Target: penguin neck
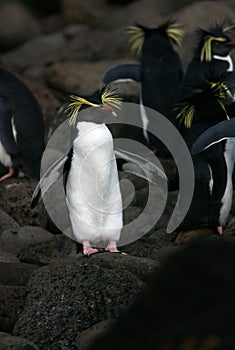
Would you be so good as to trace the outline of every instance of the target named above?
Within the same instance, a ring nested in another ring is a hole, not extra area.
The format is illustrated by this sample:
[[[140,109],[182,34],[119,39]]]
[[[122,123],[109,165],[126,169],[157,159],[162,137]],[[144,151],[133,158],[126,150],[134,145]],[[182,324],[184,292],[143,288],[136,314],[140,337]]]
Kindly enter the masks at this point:
[[[213,59],[225,61],[229,64],[228,65],[227,72],[229,72],[233,71],[233,62],[231,57],[229,54],[226,56],[213,55]]]
[[[102,124],[98,124],[94,122],[90,121],[82,121],[77,123],[77,127],[79,135],[80,136],[82,135],[80,134],[85,134],[87,132],[100,126]]]

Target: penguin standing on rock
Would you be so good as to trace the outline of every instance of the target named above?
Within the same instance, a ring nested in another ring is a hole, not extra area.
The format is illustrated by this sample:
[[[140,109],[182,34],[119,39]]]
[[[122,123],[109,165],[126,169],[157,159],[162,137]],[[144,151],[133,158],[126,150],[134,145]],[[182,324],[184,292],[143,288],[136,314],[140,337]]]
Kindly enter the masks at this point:
[[[190,230],[201,227],[209,227],[214,229],[221,235],[223,231],[222,226],[225,224],[231,207],[232,199],[232,177],[233,151],[235,148],[235,143],[233,139],[225,140],[213,145],[199,154],[192,155],[195,173],[195,184],[194,193],[191,205],[187,214],[179,229],[182,230]],[[227,119],[226,107],[233,102],[233,95],[235,91],[235,72],[226,72],[221,75],[217,72],[211,71],[209,75],[205,76],[203,80],[194,84],[193,95],[181,101],[176,107],[177,111],[177,118],[184,129],[184,139],[191,152],[194,143],[202,133],[212,126]]]
[[[117,167],[113,146],[113,139],[111,133],[102,120],[103,114],[116,115],[113,107],[120,108],[121,101],[113,91],[103,89],[89,96],[79,97],[75,96],[71,96],[71,102],[67,107],[70,117],[70,124],[77,129],[76,135],[73,141],[72,148],[69,153],[62,161],[56,162],[42,178],[35,190],[32,200],[32,207],[34,207],[39,199],[42,185],[48,174],[56,174],[59,166],[63,165],[64,180],[64,184],[66,195],[66,202],[69,213],[74,236],[78,242],[82,243],[84,255],[88,256],[98,252],[99,250],[91,246],[91,242],[109,241],[105,250],[111,252],[118,253],[117,245],[123,225],[122,216],[122,199],[120,191]]]
[[[11,73],[0,68],[0,160],[3,164],[5,166],[9,168],[9,172],[0,178],[0,182],[1,182],[9,178],[18,172],[18,170],[22,170],[27,177],[39,180],[40,176],[40,168],[41,158],[44,148],[44,127],[43,116],[39,104],[25,84]]]
[[[176,102],[183,75],[181,63],[179,56],[174,50],[172,43],[180,46],[183,36],[183,31],[177,22],[169,21],[156,28],[148,28],[139,24],[128,27],[128,32],[131,36],[131,47],[134,52],[141,55],[141,62],[139,65],[135,64],[124,64],[116,66],[108,70],[104,76],[103,81],[106,84],[120,80],[127,79],[131,79],[140,82],[141,86],[140,97],[141,115],[145,138],[149,141],[149,136],[146,130],[149,121],[144,106],[148,107],[162,114],[172,122],[174,121],[173,107]],[[152,138],[150,142],[154,144],[159,151],[165,153],[165,149],[160,141]],[[150,130],[155,130],[157,127],[157,119],[155,124],[150,126]]]

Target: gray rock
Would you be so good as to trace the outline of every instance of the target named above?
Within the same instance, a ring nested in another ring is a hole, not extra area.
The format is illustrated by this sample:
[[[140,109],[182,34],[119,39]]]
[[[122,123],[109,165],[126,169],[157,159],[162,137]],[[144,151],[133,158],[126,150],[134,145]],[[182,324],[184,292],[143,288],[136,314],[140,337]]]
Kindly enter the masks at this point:
[[[10,286],[0,285],[0,331],[5,332],[11,333],[20,313],[22,312],[28,291],[26,287],[22,286]]]
[[[23,43],[33,37],[39,35],[40,29],[39,22],[34,18],[32,16],[24,6],[17,2],[11,2],[3,5],[0,9],[0,20],[1,24],[0,41],[1,48],[9,49],[17,46]],[[14,23],[14,25],[11,24]]]
[[[0,236],[0,245],[2,250],[6,252],[12,253],[17,255],[20,251],[24,249],[28,246],[46,241],[46,242],[50,241],[53,237],[53,235],[47,231],[41,228],[32,226],[24,226],[26,227],[21,227],[17,229],[13,229],[5,230]]]
[[[13,254],[7,252],[3,252],[0,248],[0,263],[14,263],[19,262],[19,259]]]
[[[18,229],[19,228],[19,224],[9,215],[3,211],[1,209],[0,212],[0,234],[4,231],[9,229],[14,230]]]
[[[26,339],[18,337],[10,336],[10,335],[8,336],[0,337],[0,350],[38,350],[38,347],[30,341],[29,341]]]
[[[80,258],[76,258],[64,259],[36,270],[31,277],[29,284],[29,292],[26,304],[23,311],[20,315],[14,329],[14,335],[22,336],[32,341],[41,349],[48,349],[52,350],[61,349],[73,349],[77,334],[99,322],[108,319],[116,318],[122,312],[131,304],[133,300],[141,291],[144,285],[141,281],[126,270],[115,268],[105,268],[99,265],[95,259]]]

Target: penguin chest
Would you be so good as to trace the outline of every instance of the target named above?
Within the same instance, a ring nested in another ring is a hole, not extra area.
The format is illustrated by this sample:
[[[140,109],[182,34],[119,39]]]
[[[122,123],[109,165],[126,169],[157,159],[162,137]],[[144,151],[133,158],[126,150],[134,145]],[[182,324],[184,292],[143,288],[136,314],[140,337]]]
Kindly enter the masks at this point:
[[[79,135],[75,140],[73,146],[73,156],[67,182],[67,202],[74,234],[80,241],[84,240],[97,241],[109,239],[119,240],[120,232],[122,225],[122,203],[117,170],[116,161],[113,149],[113,141],[111,133],[104,124],[99,125],[92,123],[82,122],[78,123]]]
[[[0,162],[6,167],[10,167],[12,166],[12,162],[11,157],[7,152],[6,149],[0,139]],[[17,135],[13,119],[11,119],[11,123],[12,131],[14,139],[15,142],[17,138]]]

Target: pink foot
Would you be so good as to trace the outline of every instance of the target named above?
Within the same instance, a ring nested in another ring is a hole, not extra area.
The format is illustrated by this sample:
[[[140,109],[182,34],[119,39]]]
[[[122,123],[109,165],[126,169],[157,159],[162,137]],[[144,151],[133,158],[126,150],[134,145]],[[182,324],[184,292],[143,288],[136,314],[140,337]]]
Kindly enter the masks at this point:
[[[218,226],[217,229],[218,234],[221,235],[223,234],[223,230],[222,226]]]
[[[105,251],[113,253],[120,253],[121,255],[125,255],[126,257],[127,253],[119,251],[117,248],[118,247],[110,247],[108,246],[105,250]]]
[[[85,246],[84,244],[83,249],[83,253],[85,256],[89,256],[91,255],[99,252],[99,250],[95,248],[93,248],[90,246]]]
[[[14,168],[9,168],[9,173],[8,173],[4,175],[0,178],[0,182],[2,182],[9,178],[11,178],[14,174]]]

